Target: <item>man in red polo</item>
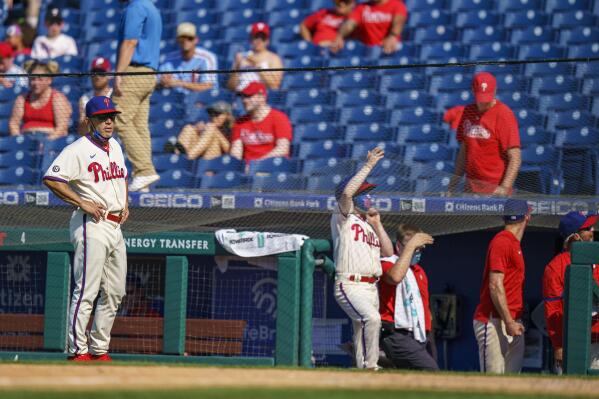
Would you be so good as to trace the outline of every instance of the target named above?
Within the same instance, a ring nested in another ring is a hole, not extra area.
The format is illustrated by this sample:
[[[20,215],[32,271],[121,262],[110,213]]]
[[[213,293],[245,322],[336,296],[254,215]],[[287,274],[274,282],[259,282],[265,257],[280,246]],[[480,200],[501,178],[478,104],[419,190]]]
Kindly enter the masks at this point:
[[[571,255],[570,251],[572,243],[577,241],[590,242],[594,240],[594,227],[599,217],[595,214],[586,215],[580,212],[572,211],[562,217],[559,226],[559,232],[564,241],[563,251],[553,258],[546,267],[543,276],[543,296],[547,331],[554,350],[555,370],[560,374],[563,361],[563,295],[566,269],[571,263]],[[590,367],[595,369],[599,368],[599,319],[596,315],[593,319],[592,331],[593,335],[591,347],[591,362]],[[599,285],[599,259],[593,266],[593,275],[595,282]]]
[[[472,84],[475,102],[465,107],[457,131],[457,138],[460,143],[460,148],[456,160],[454,175],[450,182],[448,192],[453,192],[464,172],[466,176],[466,191],[479,194],[489,194],[499,196],[506,196],[510,195],[521,165],[520,139],[517,120],[510,108],[499,100],[495,98],[497,85],[495,77],[487,72],[482,72],[475,75]]]
[[[482,372],[501,373],[517,373],[521,370],[524,353],[524,327],[520,320],[523,312],[523,290],[525,275],[525,264],[520,243],[527,225],[530,219],[530,212],[526,201],[510,199],[505,202],[504,213],[505,228],[494,236],[488,248],[480,293],[480,302],[475,311],[473,325],[479,349],[480,368]]]
[[[231,156],[248,161],[273,157],[285,157],[289,155],[290,145],[292,138],[292,126],[286,114],[269,106],[266,101],[267,93],[265,85],[260,82],[250,82],[240,93],[244,107],[247,113],[241,117],[237,119],[232,129],[231,146]]]
[[[439,369],[436,362],[427,350],[427,336],[432,329],[432,319],[429,305],[428,280],[425,271],[418,265],[424,245],[433,244],[433,238],[416,226],[401,223],[397,230],[396,255],[381,260],[383,275],[379,285],[379,308],[382,326],[381,335],[381,346],[387,358],[398,368],[403,368],[435,371]]]
[[[405,4],[400,0],[372,0],[358,5],[349,16],[347,21],[344,22],[331,46],[331,51],[336,52],[340,51],[344,46],[344,40],[356,30],[356,37],[363,43],[369,46],[382,46],[384,53],[390,54],[396,51],[401,40],[401,34],[406,21],[408,13]]]

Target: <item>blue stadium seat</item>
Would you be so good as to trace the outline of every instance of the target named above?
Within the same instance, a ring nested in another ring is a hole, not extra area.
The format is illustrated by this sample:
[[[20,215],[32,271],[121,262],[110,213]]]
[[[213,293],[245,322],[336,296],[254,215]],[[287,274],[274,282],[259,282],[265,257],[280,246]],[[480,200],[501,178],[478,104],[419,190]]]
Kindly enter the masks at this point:
[[[531,88],[530,90],[533,95],[545,94],[550,93],[554,93],[577,92],[579,87],[579,80],[575,78],[562,75],[551,76],[533,78],[531,82]]]
[[[295,29],[289,29],[289,27],[276,27],[271,30],[271,35],[270,40],[274,43],[289,43],[295,41],[300,40],[300,36],[298,31],[294,28]]]
[[[401,193],[410,192],[410,193],[414,191],[414,186],[413,182],[406,178],[402,178],[395,175],[382,175],[380,176],[373,176],[371,179],[373,184],[377,184],[377,192],[396,193],[400,192]]]
[[[7,102],[9,103],[0,103],[0,118],[9,118],[12,112],[13,107],[13,103]]]
[[[455,166],[453,162],[445,161],[433,161],[431,162],[414,162],[410,167],[410,173],[409,177],[412,179],[421,179],[426,178],[447,176],[455,171]]]
[[[521,151],[523,165],[550,165],[557,166],[559,163],[559,151],[554,147],[550,145],[546,146],[540,145],[534,145],[523,148]]]
[[[78,139],[81,136],[72,134],[53,140],[48,140],[43,143],[43,153],[53,152],[57,153],[61,151],[65,147]]]
[[[232,103],[235,99],[234,95],[227,90],[209,90],[196,93],[189,93],[184,96],[183,101],[189,104],[194,103],[196,106],[203,107],[207,106],[214,102],[221,101]]]
[[[497,10],[501,12],[514,11],[537,10],[542,10],[543,0],[502,0],[497,2]]]
[[[327,140],[336,140],[342,138],[343,129],[335,124],[327,122],[319,122],[315,123],[306,123],[297,125],[294,127],[293,138],[293,143],[299,143],[303,141]]]
[[[355,169],[355,162],[350,159],[339,159],[335,157],[331,158],[324,158],[305,160],[303,163],[302,174],[306,176],[327,175],[333,175],[337,174],[344,175],[350,175],[354,173]]]
[[[429,85],[429,93],[435,95],[441,92],[454,92],[460,90],[470,90],[471,84],[471,77],[469,73],[468,75],[461,73],[451,73],[449,74],[432,76]]]
[[[582,112],[578,110],[566,110],[568,111],[553,112],[549,113],[548,117],[547,128],[551,130],[570,129],[586,127],[594,127],[596,123],[596,119],[588,112]]]
[[[186,112],[184,108],[181,103],[169,102],[162,103],[157,103],[151,106],[150,115],[150,121],[156,121],[168,119],[179,119],[184,117]]]
[[[3,153],[0,153],[0,168],[5,168],[13,166],[23,166],[32,168],[36,168],[38,163],[38,158],[36,154],[27,151],[20,150],[16,151],[12,151]]]
[[[380,47],[376,47],[372,48],[369,54],[369,58],[376,61],[379,65],[403,65],[407,63],[404,62],[417,55],[419,51],[419,47],[412,43],[400,42],[397,49],[394,53],[389,54],[385,54],[381,51],[377,54],[376,48],[380,50]]]
[[[118,23],[108,23],[110,24],[99,26],[91,26],[87,28],[83,31],[83,38],[84,42],[89,43],[93,43],[117,39]]]
[[[152,137],[176,136],[180,133],[182,126],[181,120],[175,119],[164,119],[159,121],[150,122],[149,126]]]
[[[399,127],[396,142],[401,145],[412,143],[444,143],[446,139],[446,135],[445,131],[435,125],[427,124],[420,125],[404,126]]]
[[[369,123],[360,123],[350,124],[346,127],[345,136],[345,140],[348,142],[363,141],[391,141],[393,137],[393,128],[377,122],[373,122]]]
[[[525,77],[519,74],[505,73],[507,74],[499,73],[494,73],[498,84],[498,92],[501,93],[520,91],[528,91],[528,79]]]
[[[433,9],[447,9],[446,5],[450,2],[446,0],[425,0],[427,1],[419,0],[407,0],[403,3],[405,3],[407,7],[410,12],[425,11]]]
[[[389,159],[386,157],[378,162],[376,166],[372,170],[369,175],[373,177],[382,176],[389,176],[391,175],[401,177],[408,177],[410,173],[411,168],[400,161]],[[359,164],[357,168],[358,170],[362,167]]]
[[[518,59],[522,60],[533,59],[561,58],[565,56],[566,50],[565,48],[557,46],[552,43],[538,43],[532,44],[519,46],[518,55]]]
[[[539,145],[548,145],[552,144],[553,140],[553,132],[544,129],[536,126],[528,126],[526,127],[520,126],[520,136],[521,146],[524,147],[534,144]]]
[[[293,42],[288,44],[284,43],[278,44],[276,47],[276,51],[279,56],[283,58],[297,58],[305,56],[318,57],[322,56],[323,49],[310,43],[302,40],[302,41]]]
[[[419,194],[430,193],[438,193],[447,192],[450,181],[450,176],[439,176],[428,177],[423,179],[417,179],[415,186],[415,192]]]
[[[515,183],[516,188],[525,191],[534,192],[538,192],[546,194],[557,194],[555,191],[560,188],[553,186],[552,181],[554,176],[560,168],[561,162],[561,156],[558,150],[554,146],[533,145],[521,149],[522,165]]]
[[[481,10],[493,10],[493,0],[454,0],[450,2],[451,6],[451,12],[459,12]]]
[[[283,79],[282,85],[282,89],[285,90],[301,89],[310,88],[322,88],[326,83],[326,79],[322,73],[312,72],[306,72],[302,73],[290,73],[285,75]]]
[[[333,90],[365,89],[371,89],[375,87],[378,78],[372,73],[357,71],[347,71],[345,72],[337,72],[330,79],[329,87]]]
[[[506,93],[499,97],[501,101],[510,107],[516,114],[519,110],[524,109],[528,110],[532,109],[536,109],[536,98],[528,95],[524,92],[516,91],[502,90],[502,93]]]
[[[300,175],[283,172],[280,172],[269,175],[259,175],[253,177],[251,190],[259,192],[274,191],[297,191],[304,190],[305,186],[305,178]]]
[[[164,147],[166,143],[176,144],[177,140],[177,136],[173,135],[174,136],[168,136],[164,135],[166,136],[160,136],[152,137],[152,141],[151,145],[153,155],[164,153]]]
[[[431,26],[451,26],[452,22],[450,13],[442,10],[430,7],[432,8],[420,11],[414,11],[413,13],[410,8],[410,14],[407,23],[410,28],[415,28]]]
[[[268,24],[272,27],[289,27],[297,25],[301,23],[308,15],[305,9],[290,8],[292,9],[281,10],[277,11],[269,12],[267,16],[267,20]]]
[[[408,91],[403,91],[390,93],[386,97],[385,107],[389,110],[400,108],[410,108],[418,106],[431,107],[433,104],[433,96],[429,94],[419,90],[412,90]]]
[[[305,106],[317,104],[328,105],[332,105],[335,99],[335,93],[325,88],[311,88],[307,89],[299,89],[288,92],[285,101],[286,107],[290,108],[300,106]]]
[[[555,143],[556,147],[580,147],[590,149],[597,146],[599,142],[599,130],[586,127],[580,127],[582,128],[577,128],[565,130],[557,130],[555,138]]]
[[[568,57],[572,58],[587,57],[597,57],[599,54],[599,43],[588,43],[576,45],[567,45],[568,51]]]
[[[382,148],[385,152],[385,159],[401,159],[403,155],[404,149],[396,144],[387,142],[381,142],[372,141],[368,142],[360,142],[356,143],[352,146],[351,153],[351,159],[364,159],[369,151],[376,147]]]
[[[468,28],[477,28],[481,26],[498,26],[501,20],[500,15],[491,11],[483,9],[474,10],[458,13],[456,19],[456,27],[461,29]]]
[[[179,24],[183,22],[189,22],[198,25],[207,24],[211,25],[218,24],[219,14],[213,12],[208,8],[198,8],[194,9],[182,10],[175,13],[176,17],[176,24]]]
[[[582,62],[577,64],[575,68],[575,76],[578,78],[584,78],[599,77],[599,62],[590,62],[586,63]]]
[[[516,110],[514,113],[520,126],[535,126],[540,127],[545,126],[545,119],[546,119],[544,115],[537,112],[526,110],[528,109],[522,109],[520,110]]]
[[[375,123],[382,123],[386,122],[388,115],[387,111],[379,109],[376,105],[364,105],[366,106],[344,107],[339,116],[339,123],[343,125],[350,124]]]
[[[200,188],[205,189],[219,189],[242,188],[248,185],[249,182],[247,177],[241,173],[230,171],[225,172],[219,172],[212,175],[204,175],[199,178],[199,184]]]
[[[215,9],[222,12],[224,11],[237,10],[256,9],[260,9],[261,4],[261,0],[218,0],[215,4]]]
[[[437,160],[446,161],[453,160],[454,152],[449,146],[435,143],[425,143],[421,144],[413,144],[405,146],[405,163],[410,164],[413,162],[422,162],[439,161]]]
[[[15,151],[21,150],[24,151],[38,151],[40,148],[40,143],[36,140],[31,138],[26,135],[21,135],[17,136],[0,137],[0,152]]]
[[[286,10],[294,8],[297,9],[308,9],[311,5],[312,1],[302,0],[265,0],[263,6],[264,10],[267,12]]]
[[[556,36],[554,31],[550,28],[546,26],[529,26],[531,27],[520,29],[516,29],[512,31],[510,36],[510,40],[513,45],[518,45],[536,43],[552,43],[555,39]]]
[[[333,175],[312,176],[307,179],[306,190],[314,192],[320,192],[333,193],[336,187],[339,183],[345,176],[344,174],[335,174]]]
[[[342,50],[336,53],[329,52],[327,56],[334,58],[340,58],[361,57],[366,58],[369,54],[369,47],[356,40],[348,40],[345,44]]]
[[[346,156],[348,147],[346,144],[330,140],[323,140],[325,141],[304,142],[299,145],[296,156],[302,159],[325,158],[335,157],[342,158]]]
[[[60,67],[60,71],[64,73],[73,72],[83,72],[83,67],[84,61],[81,57],[75,56],[68,55],[64,56],[55,58],[55,61],[59,63]]]
[[[520,10],[522,11],[510,12],[506,13],[504,19],[504,27],[510,29],[519,29],[526,28],[532,26],[543,26],[547,25],[549,20],[549,16],[543,12],[539,11],[531,10]]]
[[[450,92],[442,92],[435,96],[437,109],[443,111],[456,105],[469,104],[473,102],[473,96],[471,90],[460,90],[462,91]]]
[[[84,18],[83,25],[86,29],[92,26],[106,26],[107,23],[119,24],[122,15],[118,8],[108,7],[101,10],[88,12],[84,14]]]
[[[196,176],[200,176],[204,175],[209,172],[213,173],[228,172],[243,172],[245,165],[244,161],[234,158],[229,155],[225,155],[220,157],[208,160],[203,159],[198,160],[197,167]]]
[[[586,10],[590,9],[590,0],[546,0],[545,7],[545,11],[551,13],[563,11]]]
[[[546,78],[558,76],[558,75],[567,76],[571,75],[573,70],[571,65],[567,63],[534,63],[525,65],[524,72],[525,76],[534,77],[542,76]]]
[[[317,105],[298,107],[292,109],[289,115],[294,124],[308,123],[327,122],[333,122],[335,119],[336,110],[329,106],[324,106],[317,104]]]
[[[221,26],[248,26],[254,23],[258,22],[263,21],[263,14],[255,9],[248,8],[246,9],[241,9],[223,12],[221,16],[220,22]]]
[[[283,157],[272,157],[270,158],[250,161],[249,166],[249,174],[254,175],[258,173],[266,173],[270,174],[282,172],[289,173],[297,173],[298,169],[298,161],[296,160]]]
[[[441,25],[435,26],[420,28],[415,28],[412,41],[419,43],[432,42],[454,41],[457,37],[457,33],[453,28]]]
[[[475,44],[470,47],[470,58],[473,60],[482,61],[486,60],[509,59],[513,58],[515,52],[515,48],[509,44],[505,44],[498,42],[492,42],[494,43]]]
[[[439,114],[433,109],[421,107],[416,107],[414,108],[410,108],[400,109],[392,111],[390,121],[391,126],[401,125],[422,124],[428,123],[433,124],[438,123],[439,119]]]
[[[320,67],[324,66],[326,62],[324,58],[320,56],[314,56],[305,55],[296,58],[286,59],[284,61],[284,66],[288,68],[303,68]]]
[[[401,71],[401,73],[393,74],[388,74],[381,77],[379,84],[379,90],[384,93],[395,92],[403,92],[406,90],[424,90],[427,81],[423,75],[414,73],[409,71]]]
[[[229,26],[220,30],[216,28],[211,25],[206,33],[209,33],[210,39],[215,39],[219,37],[226,43],[243,43],[247,41],[249,36],[249,27],[245,26]]]
[[[552,27],[559,29],[570,29],[582,26],[596,26],[596,17],[590,11],[578,10],[573,11],[559,12],[553,14],[552,19]]]
[[[539,105],[538,109],[540,112],[547,113],[551,111],[578,110],[583,111],[589,111],[590,105],[589,98],[580,95],[575,93],[567,93],[548,94],[539,98]]]
[[[18,93],[12,88],[5,88],[2,86],[0,86],[0,103],[2,103],[13,102],[19,93]]]
[[[560,33],[560,44],[569,46],[574,45],[591,43],[595,43],[599,42],[599,28],[595,27],[579,27],[569,30],[562,30]]]
[[[453,57],[458,59],[462,59],[466,56],[467,52],[465,46],[458,43],[445,42],[443,43],[437,43],[423,44],[421,48],[420,54],[420,58],[424,60],[428,60],[432,58],[437,59],[449,59]]]
[[[172,169],[178,169],[188,171],[190,171],[193,164],[193,162],[182,155],[172,154],[167,154],[163,155],[159,155],[153,156],[153,162],[156,170],[160,172]]]
[[[462,33],[462,41],[464,44],[491,43],[495,42],[504,43],[506,35],[504,30],[497,27],[487,26],[483,27],[468,29],[464,29]]]
[[[168,89],[160,89],[153,92],[150,100],[152,105],[153,103],[161,104],[169,102],[169,103],[180,104],[185,100],[186,95],[180,92],[174,90]]]
[[[595,78],[587,78],[583,79],[582,88],[582,93],[585,95],[590,95],[595,96],[599,94],[599,77]]]
[[[365,89],[349,89],[338,93],[335,102],[335,106],[339,108],[348,107],[364,106],[369,105],[374,106],[378,106],[383,104],[385,97],[382,95],[371,90]],[[321,102],[320,99],[317,101]]]
[[[0,185],[22,185],[26,186],[35,184],[37,179],[37,173],[34,169],[22,166],[15,166],[10,168],[0,169]]]
[[[193,174],[183,169],[170,169],[162,171],[158,170],[160,178],[155,184],[155,188],[192,188],[194,185],[194,178]]]

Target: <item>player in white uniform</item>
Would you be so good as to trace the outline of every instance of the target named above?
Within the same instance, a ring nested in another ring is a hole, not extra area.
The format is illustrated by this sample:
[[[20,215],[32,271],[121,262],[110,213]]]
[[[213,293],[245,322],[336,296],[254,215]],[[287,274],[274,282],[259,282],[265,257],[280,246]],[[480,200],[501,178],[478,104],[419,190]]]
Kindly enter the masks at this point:
[[[129,218],[127,172],[121,147],[112,136],[117,110],[109,97],[98,96],[92,98],[86,105],[85,110],[90,133],[64,148],[49,168],[43,179],[45,185],[57,196],[66,202],[77,207],[70,220],[70,238],[75,250],[73,272],[75,282],[69,316],[69,360],[80,361],[98,360],[111,361],[108,353],[110,334],[117,310],[125,293],[127,262],[125,244],[120,226]],[[88,343],[86,331],[94,301],[101,290],[101,295],[96,307],[94,320]]]
[[[367,176],[384,155],[383,149],[375,148],[368,153],[366,163],[354,176],[344,179],[337,187],[335,194],[338,204],[338,209],[331,217],[331,228],[334,246],[334,257],[336,265],[335,298],[341,307],[352,320],[354,345],[356,364],[357,368],[378,369],[379,341],[381,322],[379,311],[379,297],[376,283],[382,274],[380,258],[393,255],[393,245],[382,225],[378,211],[372,206],[373,200],[367,193],[376,186],[365,181]]]

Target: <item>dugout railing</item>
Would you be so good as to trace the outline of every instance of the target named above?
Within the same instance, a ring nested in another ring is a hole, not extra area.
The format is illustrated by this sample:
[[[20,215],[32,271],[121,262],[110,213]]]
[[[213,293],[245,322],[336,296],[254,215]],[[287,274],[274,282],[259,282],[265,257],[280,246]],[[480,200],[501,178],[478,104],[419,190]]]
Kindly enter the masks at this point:
[[[214,352],[213,356],[188,356],[190,336],[186,332],[193,328],[195,340],[205,338],[209,342],[222,337],[228,344],[227,348],[237,348],[244,336],[245,320],[191,320],[186,317],[188,272],[187,255],[226,255],[225,250],[218,244],[213,233],[171,232],[169,233],[124,235],[130,240],[144,239],[169,240],[191,240],[200,244],[188,249],[177,249],[162,247],[147,248],[127,247],[128,254],[154,254],[166,257],[164,297],[164,314],[161,319],[143,318],[118,318],[113,329],[113,345],[125,348],[134,346],[135,338],[127,337],[125,326],[149,324],[161,331],[162,344],[155,349],[161,354],[137,354],[115,353],[113,357],[120,360],[205,363],[209,364],[254,365],[270,366],[274,365],[293,366],[300,364],[300,341],[307,336],[300,337],[300,298],[312,295],[301,295],[300,290],[305,287],[301,285],[302,257],[300,250],[277,255],[276,343],[273,357],[250,357],[238,355],[239,350],[225,348]],[[68,230],[44,229],[10,229],[3,229],[3,243],[0,250],[18,253],[37,251],[47,252],[44,311],[42,315],[0,313],[0,343],[19,337],[19,345],[25,344],[39,349],[34,351],[0,350],[0,359],[33,359],[37,360],[66,359],[67,325],[70,291],[70,254],[73,250],[68,238]],[[316,248],[326,250],[327,240],[317,240]],[[303,310],[304,320],[310,319],[313,313],[310,307]],[[209,335],[216,330],[226,331],[219,337]],[[306,248],[315,248],[310,239]],[[29,337],[23,342],[23,333]],[[332,264],[329,258],[327,265]],[[314,270],[314,262],[310,267]]]

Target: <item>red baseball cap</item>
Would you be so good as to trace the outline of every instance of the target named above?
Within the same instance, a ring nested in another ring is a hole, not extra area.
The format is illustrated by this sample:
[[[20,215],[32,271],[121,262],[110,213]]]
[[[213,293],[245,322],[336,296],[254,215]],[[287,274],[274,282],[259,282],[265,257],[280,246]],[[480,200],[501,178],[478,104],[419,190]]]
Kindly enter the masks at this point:
[[[263,83],[255,81],[252,82],[251,82],[240,92],[243,96],[247,96],[247,97],[259,94],[266,96],[267,92],[266,87]]]
[[[14,54],[13,48],[8,43],[4,42],[0,42],[0,58],[12,58]]]
[[[110,61],[106,58],[101,57],[98,57],[94,58],[91,64],[91,70],[100,70],[105,72],[109,72],[111,69],[111,65]]]
[[[491,102],[495,97],[495,93],[497,85],[495,77],[491,73],[487,72],[480,72],[474,76],[472,84],[472,90],[475,97],[476,102],[485,103]]]
[[[252,37],[260,33],[264,34],[267,38],[270,36],[270,28],[266,23],[262,22],[257,22],[252,25],[251,30],[251,35]]]

